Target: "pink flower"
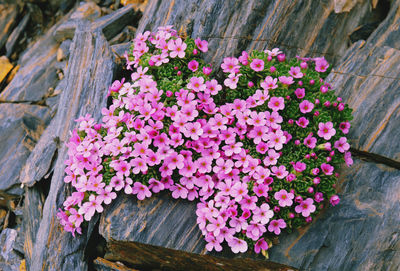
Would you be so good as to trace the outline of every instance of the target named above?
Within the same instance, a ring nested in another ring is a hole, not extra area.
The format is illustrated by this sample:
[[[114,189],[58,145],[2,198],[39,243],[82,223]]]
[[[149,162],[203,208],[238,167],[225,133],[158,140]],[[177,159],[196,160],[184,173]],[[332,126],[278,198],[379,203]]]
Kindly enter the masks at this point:
[[[329,66],[328,62],[326,61],[324,57],[319,57],[321,58],[314,58],[315,64],[315,70],[318,72],[325,72]]]
[[[150,197],[152,194],[147,186],[146,186],[139,182],[135,182],[134,184],[132,193],[136,195],[139,200],[143,200],[147,197]]]
[[[261,196],[268,197],[268,193],[269,189],[267,185],[263,184],[258,184],[254,185],[253,189],[254,193],[258,196],[256,197],[263,197]]]
[[[237,88],[237,84],[240,76],[242,74],[236,74],[230,73],[232,74],[229,74],[228,78],[224,80],[224,85],[230,88],[231,89],[235,89]]]
[[[268,250],[269,247],[267,242],[263,239],[265,238],[262,238],[258,240],[254,246],[254,249],[257,254],[258,254],[262,251],[260,250]]]
[[[206,89],[206,85],[204,83],[204,78],[202,77],[192,77],[187,85],[187,88],[192,90],[196,92],[203,91]]]
[[[353,163],[352,156],[351,158],[351,153],[349,152],[345,152],[344,156],[345,162],[348,167],[352,165]]]
[[[176,58],[177,56],[180,58],[184,58],[185,56],[185,50],[187,47],[187,45],[183,42],[181,38],[179,38],[175,40],[175,41],[171,39],[168,43],[168,49],[171,50],[170,55],[171,58]]]
[[[291,67],[289,73],[293,78],[301,78],[303,77],[303,73],[301,71],[300,67]]]
[[[264,90],[275,89],[278,87],[277,83],[278,79],[276,78],[272,78],[271,76],[267,76],[264,80],[260,85]]]
[[[278,235],[281,233],[281,229],[286,228],[286,223],[283,219],[280,219],[276,220],[272,220],[269,225],[268,228],[268,229],[270,232],[274,232],[277,236]]]
[[[203,73],[208,76],[209,75],[211,74],[212,70],[212,68],[210,67],[204,66],[203,69]]]
[[[271,208],[270,207],[267,203],[263,203],[260,207],[253,210],[253,221],[257,223],[262,223],[260,224],[266,225],[269,221],[274,215],[273,211],[269,209]]]
[[[295,90],[295,94],[298,99],[301,99],[305,97],[305,89],[303,88],[298,88]]]
[[[315,193],[315,194],[314,198],[317,203],[318,201],[318,203],[323,201],[324,200],[323,195],[323,193],[319,192]]]
[[[339,124],[339,129],[345,134],[347,134],[348,133],[351,126],[349,122],[343,122]]]
[[[247,195],[248,191],[248,188],[246,183],[238,182],[236,182],[233,186],[230,192],[230,194],[234,199],[235,197],[235,201],[239,202],[244,197],[242,196]]]
[[[199,63],[195,60],[193,60],[188,63],[188,68],[193,72],[197,71],[198,67],[199,67]]]
[[[335,205],[339,204],[340,200],[340,198],[336,195],[332,195],[334,196],[331,196],[329,200],[332,206],[336,206]]]
[[[307,127],[309,123],[308,119],[307,119],[304,117],[300,117],[299,120],[296,121],[296,124],[300,127],[305,128]]]
[[[303,100],[299,105],[300,111],[304,114],[308,113],[312,111],[314,107],[314,104],[310,102],[307,100]]]
[[[206,248],[208,251],[212,251],[214,248],[217,252],[222,251],[222,247],[215,237],[211,235],[208,235],[205,239],[206,243],[207,241]]]
[[[193,123],[189,122],[185,124],[183,131],[185,137],[190,138],[194,140],[198,140],[199,138],[203,133],[203,129],[201,128],[201,124],[198,122]]]
[[[285,85],[290,85],[294,83],[293,78],[294,77],[281,76],[279,77],[278,77],[280,82]]]
[[[334,167],[329,164],[323,163],[321,164],[321,168],[325,175],[332,175],[334,170]]]
[[[276,165],[279,157],[280,157],[280,154],[275,151],[276,150],[271,149],[269,150],[268,151],[268,155],[264,160],[264,165],[268,166],[272,165]]]
[[[274,48],[271,50],[269,50],[267,49],[263,51],[268,54],[270,56],[276,56],[282,53],[283,52],[278,49],[280,48]]]
[[[303,217],[307,217],[310,216],[311,213],[315,212],[316,208],[315,205],[313,205],[314,200],[310,198],[306,198],[308,199],[302,201],[300,204],[295,207],[295,211],[298,213],[301,213]]]
[[[117,80],[113,82],[114,83],[110,86],[109,90],[109,94],[107,95],[110,95],[112,91],[113,92],[118,92],[122,86],[125,80],[125,79],[124,77],[121,81]]]
[[[247,237],[253,239],[253,241],[255,241],[259,239],[266,230],[265,226],[254,222],[252,221],[248,227],[247,226],[246,235]]]
[[[208,51],[208,42],[206,40],[202,40],[199,38],[198,37],[195,41],[195,43],[199,50],[205,53],[206,52]]]
[[[78,210],[79,214],[83,214],[86,221],[90,221],[90,220],[96,211],[99,213],[100,213],[104,210],[102,206],[101,205],[102,201],[101,198],[94,196],[96,195],[92,195],[90,196],[89,197],[89,201],[84,203],[80,209]]]
[[[111,192],[112,187],[107,187],[103,190],[101,190],[99,195],[98,196],[99,200],[103,201],[107,205],[111,203],[112,200],[116,198],[117,194],[115,192]]]
[[[339,140],[334,143],[334,147],[339,150],[339,152],[343,153],[350,149],[350,146],[348,142],[347,144],[347,140],[346,137],[341,137]]]
[[[283,179],[287,176],[289,172],[287,171],[285,166],[282,165],[278,167],[277,166],[273,166],[271,169],[271,170],[275,176],[279,179]]]
[[[231,248],[232,252],[237,253],[241,252],[242,253],[246,252],[248,248],[247,242],[241,239],[234,237],[232,239],[228,241],[228,244]]]
[[[314,149],[316,146],[317,139],[314,137],[312,137],[312,134],[310,134],[305,138],[303,143],[309,148]]]
[[[234,74],[238,72],[240,67],[238,59],[233,57],[226,57],[228,58],[224,58],[222,65],[221,63],[221,68],[222,68],[224,73],[234,73]]]
[[[238,59],[241,64],[246,66],[247,64],[248,66],[248,53],[246,51],[242,51],[242,54]]]
[[[318,132],[318,136],[324,138],[325,140],[329,140],[333,136],[336,134],[336,130],[333,127],[333,123],[331,122],[324,123],[320,122],[318,126],[319,128]]]
[[[253,59],[250,65],[251,69],[252,69],[257,72],[262,71],[264,68],[264,61],[260,59]]]
[[[297,162],[293,165],[294,169],[298,172],[301,172],[305,170],[306,168],[306,164],[302,162],[299,161]]]
[[[216,219],[212,218],[209,219],[210,224],[208,224],[206,228],[209,232],[213,232],[214,236],[218,236],[220,234],[220,230],[225,227],[226,224],[224,220],[221,216],[218,216]]]
[[[283,97],[272,97],[268,103],[268,107],[274,111],[283,110],[285,108],[284,99]]]
[[[206,81],[206,87],[205,92],[210,94],[212,95],[216,95],[222,88],[222,86],[218,84],[218,81],[214,79],[210,80],[212,81]]]
[[[274,197],[275,199],[279,201],[280,202],[278,202],[281,207],[290,206],[292,206],[293,202],[294,195],[293,193],[289,193],[285,190],[283,189],[279,190],[281,191],[275,192]]]

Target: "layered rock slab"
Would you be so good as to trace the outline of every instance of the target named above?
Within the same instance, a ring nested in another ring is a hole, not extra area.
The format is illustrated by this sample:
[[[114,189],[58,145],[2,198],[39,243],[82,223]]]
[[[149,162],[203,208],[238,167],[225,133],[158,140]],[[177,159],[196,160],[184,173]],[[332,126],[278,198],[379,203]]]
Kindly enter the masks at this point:
[[[1,121],[0,126],[0,190],[13,194],[21,194],[23,191],[18,188],[20,172],[39,138],[49,123],[51,118],[48,108],[43,106],[24,104],[0,103],[0,117]]]
[[[46,148],[45,142],[51,142],[55,136],[62,142],[68,142],[69,133],[75,126],[75,119],[87,113],[92,113],[97,120],[100,116],[101,108],[105,106],[108,86],[112,83],[113,72],[114,68],[113,55],[107,42],[100,30],[92,33],[89,23],[81,23],[77,29],[71,47],[68,69],[65,76],[67,84],[61,95],[58,110],[54,122],[54,130],[48,133],[46,138],[40,138],[44,143],[37,146],[37,159],[40,159],[40,151]],[[51,181],[50,191],[43,208],[43,214],[33,246],[32,260],[30,270],[74,270],[87,270],[87,264],[84,258],[84,250],[89,238],[94,223],[89,224],[89,228],[85,234],[74,239],[70,233],[64,231],[57,221],[56,213],[68,194],[68,188],[63,181],[64,173],[64,162],[67,157],[67,150],[65,144],[61,144],[59,149],[54,171]]]
[[[208,41],[210,51],[205,58],[208,62],[219,65],[224,57],[239,55],[242,50],[264,49],[278,47],[284,50],[289,56],[293,57],[297,54],[303,56],[324,56],[332,63],[336,62],[345,52],[348,47],[349,41],[348,37],[367,17],[371,15],[372,9],[369,1],[358,2],[349,12],[335,13],[335,1],[316,1],[306,0],[284,1],[226,1],[210,0],[204,1],[198,0],[194,1],[176,0],[162,1],[161,0],[149,1],[137,32],[141,33],[147,30],[156,30],[157,26],[171,25],[194,38],[200,37]]]

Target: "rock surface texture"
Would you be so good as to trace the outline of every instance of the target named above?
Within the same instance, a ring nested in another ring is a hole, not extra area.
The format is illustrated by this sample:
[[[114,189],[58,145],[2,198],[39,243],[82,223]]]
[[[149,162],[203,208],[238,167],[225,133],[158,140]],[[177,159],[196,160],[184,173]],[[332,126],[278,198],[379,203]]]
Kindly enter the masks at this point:
[[[400,266],[400,170],[400,94],[400,0],[341,1],[337,0],[314,1],[310,0],[279,1],[149,0],[138,26],[143,1],[91,1],[80,3],[52,0],[49,9],[66,13],[39,38],[35,39],[16,61],[7,62],[0,83],[0,223],[3,229],[0,234],[0,270],[7,270],[149,270],[153,269],[176,270],[314,270],[399,270]],[[119,58],[129,46],[121,33],[137,27],[139,33],[164,25],[174,25],[180,32],[193,37],[200,37],[209,41],[209,52],[206,60],[217,67],[225,56],[237,56],[243,50],[262,49],[278,47],[292,56],[326,56],[333,68],[327,79],[339,96],[354,109],[350,138],[357,157],[352,168],[343,168],[339,183],[341,203],[323,213],[311,225],[292,233],[279,236],[279,244],[269,249],[270,263],[253,254],[235,255],[226,252],[209,255],[205,249],[205,243],[196,223],[195,202],[174,200],[165,192],[142,201],[128,196],[120,196],[76,238],[63,231],[55,215],[71,189],[63,182],[64,164],[67,154],[65,145],[77,117],[89,113],[99,120],[100,109],[106,105],[108,88],[114,78],[120,77]],[[40,22],[40,5],[30,4],[0,4],[0,55],[10,55],[32,22]],[[107,243],[106,253],[96,250],[103,243]],[[117,8],[126,2],[136,3]]]

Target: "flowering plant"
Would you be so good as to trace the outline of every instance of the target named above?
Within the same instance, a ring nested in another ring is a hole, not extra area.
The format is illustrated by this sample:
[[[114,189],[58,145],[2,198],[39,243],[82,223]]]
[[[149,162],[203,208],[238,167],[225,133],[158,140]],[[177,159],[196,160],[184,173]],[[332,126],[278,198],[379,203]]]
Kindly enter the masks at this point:
[[[101,213],[104,205],[110,204],[121,192],[136,195],[140,201],[163,190],[172,191],[172,197],[199,201],[197,205],[197,222],[207,242],[206,249],[220,251],[224,241],[234,253],[247,251],[250,246],[257,254],[269,248],[268,237],[308,224],[326,204],[339,204],[335,189],[339,166],[344,162],[351,166],[352,161],[346,137],[350,127],[351,109],[335,96],[323,79],[329,66],[324,58],[307,59],[298,57],[289,61],[279,49],[243,53],[239,58],[226,57],[221,65],[223,85],[212,77],[212,68],[201,59],[200,54],[208,51],[208,41],[188,38],[184,40],[170,27],[160,27],[158,32],[139,34],[134,40],[127,57],[127,69],[132,71],[130,82],[115,81],[108,92],[113,97],[111,106],[102,109],[102,124],[98,124],[88,115],[78,119],[79,125],[72,133],[69,143],[65,182],[71,183],[75,190],[64,202],[64,209],[57,213],[65,231],[81,233],[82,221],[89,221],[96,212]]]

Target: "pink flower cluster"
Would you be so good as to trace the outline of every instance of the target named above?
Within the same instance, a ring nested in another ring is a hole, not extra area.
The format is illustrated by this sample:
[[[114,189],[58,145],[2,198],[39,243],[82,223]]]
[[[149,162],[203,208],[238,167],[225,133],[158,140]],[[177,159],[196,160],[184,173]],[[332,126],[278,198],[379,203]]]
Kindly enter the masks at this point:
[[[111,107],[102,109],[102,124],[98,124],[88,115],[77,120],[79,125],[72,133],[68,146],[65,183],[71,183],[75,190],[64,202],[64,209],[57,213],[65,231],[81,233],[83,222],[91,219],[96,212],[100,213],[119,193],[134,194],[141,201],[163,190],[168,190],[175,199],[198,200],[196,215],[199,227],[205,237],[207,250],[221,251],[224,241],[234,253],[247,251],[250,241],[256,253],[268,249],[267,234],[279,235],[282,229],[289,227],[288,221],[295,218],[309,222],[324,198],[324,194],[316,189],[319,182],[336,171],[328,160],[312,169],[307,162],[316,159],[318,150],[334,153],[332,147],[345,156],[346,161],[350,164],[349,144],[344,136],[331,143],[327,142],[338,133],[331,121],[318,123],[318,129],[300,139],[285,129],[283,125],[295,125],[301,129],[306,129],[316,114],[317,101],[304,99],[307,90],[296,87],[292,94],[300,100],[298,107],[301,117],[294,121],[284,119],[283,114],[288,98],[273,94],[278,89],[291,87],[305,76],[306,68],[290,67],[286,76],[275,77],[272,67],[267,68],[270,73],[259,82],[246,82],[249,88],[254,88],[254,92],[246,98],[238,98],[219,106],[214,98],[226,89],[234,90],[239,87],[242,67],[248,67],[255,72],[264,72],[269,61],[285,61],[279,49],[266,50],[264,59],[250,57],[245,51],[240,58],[229,57],[224,59],[221,68],[227,75],[223,86],[209,76],[211,69],[194,60],[185,58],[188,54],[195,55],[208,50],[208,43],[199,39],[194,41],[194,50],[188,51],[189,45],[170,27],[163,27],[156,33],[139,34],[133,42],[133,51],[128,57],[127,69],[133,69],[130,82],[116,81],[110,89],[113,99]],[[179,90],[161,89],[150,72],[177,59],[186,60],[184,67],[179,67],[180,71],[191,74]],[[280,163],[286,144],[300,145],[310,153],[289,163]],[[303,176],[312,176],[315,187],[309,187],[305,196],[291,187]],[[349,127],[349,122],[339,124],[340,133],[347,134]],[[329,200],[333,206],[339,202],[338,195],[333,195]],[[328,64],[320,60],[318,69],[322,70]],[[143,62],[143,55],[149,55],[147,62]]]

